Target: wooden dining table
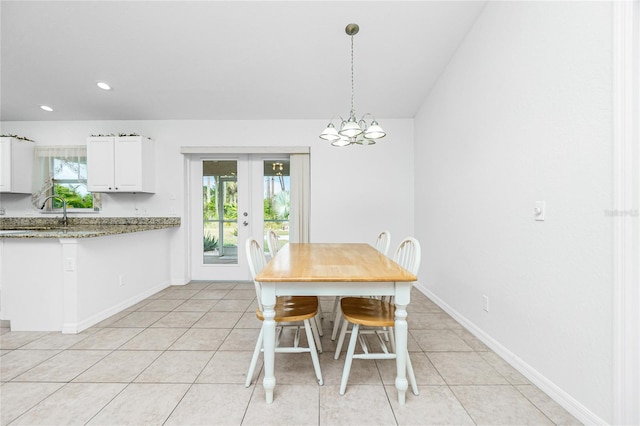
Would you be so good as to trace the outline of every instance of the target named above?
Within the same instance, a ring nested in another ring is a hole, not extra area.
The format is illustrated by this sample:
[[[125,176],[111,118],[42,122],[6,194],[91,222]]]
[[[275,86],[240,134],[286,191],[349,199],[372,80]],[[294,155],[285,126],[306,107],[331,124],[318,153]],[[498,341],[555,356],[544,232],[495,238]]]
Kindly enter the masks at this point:
[[[278,296],[394,296],[396,308],[395,315],[395,327],[397,376],[395,381],[399,404],[404,404],[408,382],[406,377],[407,339],[408,333],[406,308],[410,301],[410,294],[413,282],[418,278],[368,244],[360,243],[288,243],[277,254],[255,277],[255,281],[261,283],[261,295],[264,319],[264,367],[265,371],[263,383],[267,403],[272,403],[276,379],[274,373],[276,324],[274,307]]]

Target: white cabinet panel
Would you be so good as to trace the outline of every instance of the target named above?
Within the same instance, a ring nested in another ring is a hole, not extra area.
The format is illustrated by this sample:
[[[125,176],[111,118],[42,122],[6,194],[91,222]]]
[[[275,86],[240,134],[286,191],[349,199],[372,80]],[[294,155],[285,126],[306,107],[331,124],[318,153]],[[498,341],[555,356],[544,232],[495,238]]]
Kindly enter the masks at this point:
[[[115,138],[111,137],[100,137],[98,138],[90,138],[87,142],[87,162],[88,184],[88,189],[93,192],[107,192],[115,190],[114,177],[114,142]]]
[[[11,187],[11,173],[12,169],[11,160],[11,144],[3,139],[0,142],[0,191],[4,192],[8,192]]]
[[[33,156],[35,143],[31,141],[26,141],[10,137],[0,137],[0,192],[11,193],[23,193],[27,194],[32,192]]]

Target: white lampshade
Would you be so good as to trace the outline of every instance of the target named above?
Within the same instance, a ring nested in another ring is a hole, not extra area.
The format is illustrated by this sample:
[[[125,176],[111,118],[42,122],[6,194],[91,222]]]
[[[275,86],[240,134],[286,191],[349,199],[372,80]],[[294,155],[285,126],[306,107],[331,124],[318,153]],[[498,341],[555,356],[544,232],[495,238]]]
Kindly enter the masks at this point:
[[[331,145],[334,146],[341,147],[351,145],[352,141],[348,138],[344,136],[340,136],[338,140],[332,142]]]
[[[355,137],[364,132],[355,120],[356,119],[351,119],[344,124],[339,132],[340,136],[345,136],[349,138]]]
[[[386,136],[386,132],[380,127],[376,121],[373,121],[369,127],[365,130],[364,137],[368,139],[378,139],[383,137]]]
[[[330,123],[325,130],[321,133],[320,138],[332,142],[340,140],[340,136],[332,123]]]
[[[369,139],[362,135],[360,135],[357,139],[356,137],[355,143],[365,146],[368,145],[372,145],[376,143],[375,140]]]

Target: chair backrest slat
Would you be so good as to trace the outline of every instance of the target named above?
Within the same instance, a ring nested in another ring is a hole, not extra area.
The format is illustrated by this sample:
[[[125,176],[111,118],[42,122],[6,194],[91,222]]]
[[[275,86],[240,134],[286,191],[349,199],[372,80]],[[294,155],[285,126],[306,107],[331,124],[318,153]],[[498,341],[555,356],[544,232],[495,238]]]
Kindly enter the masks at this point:
[[[408,237],[401,242],[395,253],[394,261],[411,273],[415,275],[417,274],[421,260],[421,250],[419,242],[414,238]]]
[[[246,251],[249,267],[256,291],[257,301],[260,311],[264,311],[261,303],[261,287],[259,283],[255,281],[255,278],[259,272],[263,269],[267,262],[263,251],[257,240],[251,238],[246,241]]]
[[[267,243],[271,258],[275,257],[280,248],[279,236],[277,234],[274,230],[271,229],[267,231]]]
[[[377,238],[375,248],[380,252],[386,256],[388,253],[390,245],[391,238],[390,236],[390,232],[385,230],[380,233]]]

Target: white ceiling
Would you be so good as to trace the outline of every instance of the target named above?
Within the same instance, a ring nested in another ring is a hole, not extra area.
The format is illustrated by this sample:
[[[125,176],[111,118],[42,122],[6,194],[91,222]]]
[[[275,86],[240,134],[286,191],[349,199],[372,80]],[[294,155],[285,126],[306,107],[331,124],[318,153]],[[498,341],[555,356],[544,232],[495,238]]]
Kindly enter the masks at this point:
[[[484,5],[483,1],[103,1],[2,1],[0,5],[1,33],[0,117],[2,121],[39,120],[250,119],[328,119],[333,114],[348,115],[350,104],[350,40],[343,30],[347,23],[359,23],[360,31],[355,37],[355,104],[358,115],[369,111],[382,118],[412,118]],[[95,84],[103,79],[114,88],[109,93],[98,89]],[[38,107],[43,104],[50,105],[55,111],[47,114]]]

